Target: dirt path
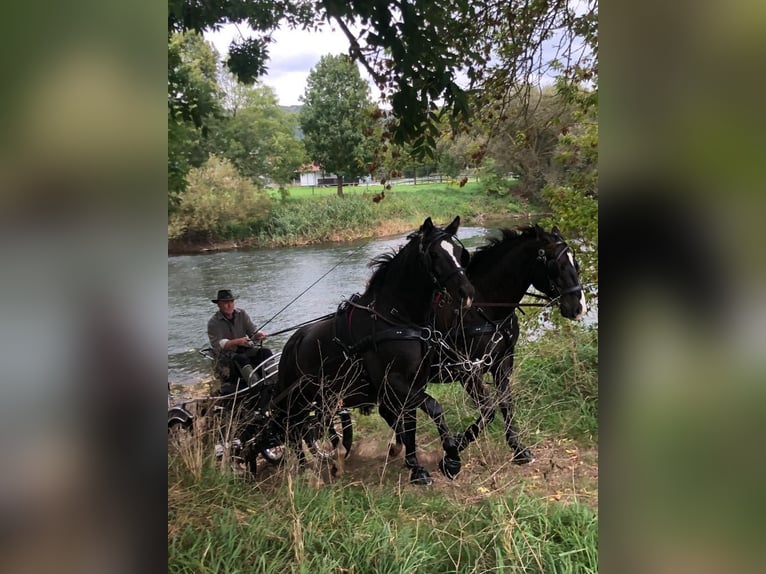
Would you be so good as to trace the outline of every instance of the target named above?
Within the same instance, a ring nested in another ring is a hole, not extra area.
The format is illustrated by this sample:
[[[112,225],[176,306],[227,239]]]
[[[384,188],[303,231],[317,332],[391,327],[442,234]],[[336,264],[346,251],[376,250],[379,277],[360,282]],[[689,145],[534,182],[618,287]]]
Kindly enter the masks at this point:
[[[530,464],[521,466],[510,463],[510,449],[489,449],[489,442],[479,440],[463,453],[463,469],[455,480],[449,480],[438,471],[438,462],[443,453],[437,449],[418,451],[419,460],[432,474],[434,488],[462,503],[468,504],[493,495],[517,491],[565,503],[575,502],[596,508],[598,503],[598,452],[596,448],[579,446],[570,440],[551,439],[533,445],[535,460]],[[404,467],[402,456],[388,457],[387,439],[370,437],[355,440],[350,457],[341,463],[342,470],[333,478],[328,466],[314,462],[312,475],[308,480],[317,488],[327,483],[340,481],[345,484],[361,483],[366,485],[415,490],[424,487],[409,485],[409,470]],[[284,469],[263,463],[259,467],[258,481],[265,487],[283,480]]]

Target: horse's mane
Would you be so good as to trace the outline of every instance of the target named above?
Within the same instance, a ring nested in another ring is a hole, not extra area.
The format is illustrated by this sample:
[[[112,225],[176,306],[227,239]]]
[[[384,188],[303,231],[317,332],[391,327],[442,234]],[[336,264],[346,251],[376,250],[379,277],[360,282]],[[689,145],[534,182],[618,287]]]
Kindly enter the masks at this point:
[[[415,242],[413,241],[421,235],[417,233],[414,233],[408,236],[408,242],[396,249],[392,249],[388,252],[383,253],[375,257],[369,262],[368,267],[372,268],[374,271],[368,282],[366,292],[369,292],[379,288],[384,282],[387,274],[395,257]]]
[[[391,261],[395,258],[397,254],[403,250],[408,244],[406,244],[397,250],[392,249],[390,252],[386,252],[379,255],[374,258],[369,262],[368,266],[374,270],[372,275],[369,280],[367,286],[367,291],[373,290],[381,286],[384,282],[386,274],[390,266]]]
[[[497,257],[498,253],[503,254],[516,246],[520,243],[536,237],[537,233],[534,225],[517,227],[511,229],[505,228],[500,229],[501,234],[500,238],[493,237],[489,238],[487,244],[478,247],[471,257],[469,268],[480,265],[492,256]]]

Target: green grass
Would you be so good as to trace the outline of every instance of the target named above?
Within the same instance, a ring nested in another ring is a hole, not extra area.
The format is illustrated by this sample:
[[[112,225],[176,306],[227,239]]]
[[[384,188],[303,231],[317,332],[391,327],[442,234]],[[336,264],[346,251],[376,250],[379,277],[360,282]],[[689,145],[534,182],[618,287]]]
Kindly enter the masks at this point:
[[[430,182],[413,184],[407,183],[393,185],[391,189],[386,191],[386,195],[401,193],[430,192],[435,191],[476,189],[480,185],[475,181],[469,182],[461,189],[457,182],[450,182],[446,177],[442,183]],[[337,195],[337,186],[291,186],[286,188],[287,197],[291,199],[313,198]],[[369,184],[351,185],[343,185],[343,191],[344,195],[374,195],[385,189],[378,180]],[[275,188],[271,188],[267,191],[273,199],[282,199],[282,192]]]
[[[521,469],[509,464],[499,416],[482,438],[465,453],[465,477],[438,487],[418,487],[400,483],[401,460],[393,460],[385,480],[376,480],[380,469],[364,466],[316,489],[310,471],[295,476],[281,468],[259,483],[247,482],[221,471],[209,460],[194,474],[178,457],[168,456],[168,573],[250,573],[415,573],[422,574],[506,572],[590,573],[597,571],[598,521],[596,510],[576,497],[561,500],[545,495],[545,486],[534,480],[534,466]],[[520,340],[516,356],[517,366],[513,380],[519,424],[524,434],[566,440],[568,445],[594,449],[597,439],[597,331],[568,322],[536,341]],[[453,431],[475,418],[476,410],[458,384],[431,385],[429,389],[442,403]],[[391,432],[377,414],[355,417],[355,441],[387,440]],[[419,445],[433,451],[437,435],[433,425],[419,413]],[[553,494],[561,483],[551,483],[548,494]],[[499,472],[506,473],[498,485],[494,477]],[[362,460],[362,464],[377,465],[379,460]],[[575,478],[562,471],[564,483]]]
[[[418,227],[426,217],[432,217],[436,223],[446,224],[459,214],[465,225],[479,218],[507,217],[528,213],[540,209],[512,196],[501,197],[483,193],[476,183],[470,183],[464,187],[434,184],[397,187],[395,191],[388,192],[384,200],[377,203],[372,202],[372,193],[350,193],[342,199],[331,193],[323,194],[316,197],[291,197],[281,200],[273,200],[269,216],[254,236],[254,246],[269,246],[346,240],[397,232]]]
[[[576,504],[558,505],[519,493],[484,498],[469,505],[457,502],[442,494],[424,489],[395,492],[365,485],[336,483],[315,491],[300,480],[290,481],[269,492],[209,474],[195,488],[197,495],[182,500],[174,484],[169,506],[168,573],[288,572],[317,574],[346,572],[375,573],[517,572],[597,572],[597,519],[593,510]]]

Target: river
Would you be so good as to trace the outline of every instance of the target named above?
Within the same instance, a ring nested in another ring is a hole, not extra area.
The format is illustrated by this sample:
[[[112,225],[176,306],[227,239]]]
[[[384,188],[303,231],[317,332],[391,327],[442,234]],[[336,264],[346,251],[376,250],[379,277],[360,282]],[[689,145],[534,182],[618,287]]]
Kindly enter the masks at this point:
[[[218,252],[168,257],[168,380],[172,383],[192,384],[210,376],[210,362],[197,351],[207,345],[206,324],[218,307],[211,302],[219,288],[231,288],[238,297],[237,306],[246,310],[258,327],[273,318],[264,328],[267,333],[281,330],[334,311],[344,298],[364,290],[371,271],[366,265],[376,256],[396,249],[406,242],[406,234],[349,242],[296,247]],[[485,243],[484,237],[501,225],[490,227],[461,227],[457,237],[470,249]],[[268,338],[267,346],[276,351],[281,350],[291,332]],[[316,284],[302,295],[317,280]]]

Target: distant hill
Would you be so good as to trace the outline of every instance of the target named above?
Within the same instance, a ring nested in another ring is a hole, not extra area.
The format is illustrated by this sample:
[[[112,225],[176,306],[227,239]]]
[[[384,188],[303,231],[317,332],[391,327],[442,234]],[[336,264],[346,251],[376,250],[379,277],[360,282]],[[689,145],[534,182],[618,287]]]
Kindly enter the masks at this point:
[[[279,106],[282,110],[288,113],[297,115],[301,110],[303,106],[301,105],[293,105],[289,106]],[[303,140],[303,133],[299,125],[295,129],[294,134],[297,140]]]
[[[295,114],[299,113],[303,106],[301,105],[293,105],[289,106],[279,106],[280,108],[286,112],[291,113],[295,113]]]

